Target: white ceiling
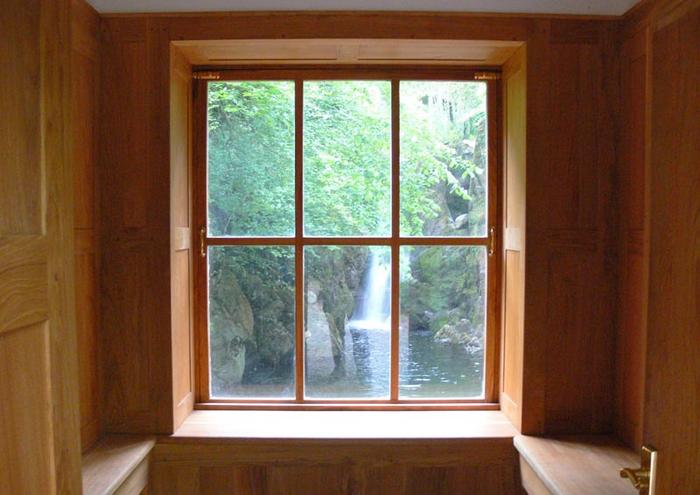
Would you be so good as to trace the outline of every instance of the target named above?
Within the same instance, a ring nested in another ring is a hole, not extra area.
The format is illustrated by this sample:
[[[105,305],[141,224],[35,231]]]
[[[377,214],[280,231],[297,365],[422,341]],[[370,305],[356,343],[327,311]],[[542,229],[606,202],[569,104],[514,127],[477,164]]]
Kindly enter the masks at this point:
[[[637,0],[88,0],[100,13],[167,12],[242,11],[293,11],[316,10],[363,10],[459,12],[526,13],[600,15],[621,15],[639,1]]]

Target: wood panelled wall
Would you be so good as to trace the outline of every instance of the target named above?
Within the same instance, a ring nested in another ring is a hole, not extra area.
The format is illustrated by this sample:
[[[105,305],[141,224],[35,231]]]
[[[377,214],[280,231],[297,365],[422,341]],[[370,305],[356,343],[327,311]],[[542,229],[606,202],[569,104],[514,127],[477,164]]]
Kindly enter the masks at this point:
[[[301,495],[328,493],[343,495],[442,495],[473,494],[506,495],[519,493],[515,454],[510,437],[497,440],[385,440],[340,441],[336,440],[241,440],[222,443],[159,443],[154,450],[152,489],[154,495],[216,495],[220,494]]]
[[[618,159],[619,168],[617,197],[619,201],[619,248],[620,257],[617,308],[615,414],[614,428],[619,438],[633,448],[640,448],[642,443],[643,410],[646,348],[646,320],[648,289],[648,204],[649,106],[648,81],[649,71],[648,54],[648,22],[642,11],[648,7],[640,6],[625,17],[621,27],[620,46],[620,110]]]
[[[612,249],[614,223],[611,218],[611,183],[615,167],[614,126],[616,115],[616,61],[614,41],[615,24],[576,21],[552,21],[542,25],[528,47],[527,114],[526,230],[523,405],[523,431],[552,433],[603,432],[611,428],[613,369],[613,303],[615,257]]]
[[[79,370],[81,445],[84,451],[94,444],[100,433],[100,400],[99,333],[98,329],[99,315],[99,276],[97,192],[97,114],[99,95],[99,16],[84,0],[71,0],[71,60],[74,184],[74,213],[76,312]]]
[[[522,341],[523,377],[519,377],[523,395],[512,397],[511,417],[527,433],[587,432],[608,431],[612,424],[615,250],[608,249],[615,223],[610,214],[611,186],[615,163],[614,130],[616,95],[615,21],[442,14],[325,13],[240,13],[232,14],[157,16],[108,16],[103,19],[100,148],[103,293],[101,307],[106,382],[104,391],[105,421],[108,431],[169,433],[176,427],[172,369],[191,365],[174,361],[172,277],[175,269],[170,231],[174,214],[170,198],[172,182],[169,107],[170,41],[183,39],[320,38],[384,38],[514,40],[527,42],[526,177],[525,255],[519,261],[525,269]]]
[[[619,435],[636,448],[642,443],[654,445],[659,451],[659,467],[656,486],[658,494],[688,494],[700,492],[700,374],[700,199],[697,189],[700,184],[700,51],[700,0],[658,0],[644,2],[627,15],[623,22],[622,87],[630,95],[622,107],[623,115],[621,162],[623,197],[626,203],[623,214],[628,217],[627,231],[623,230],[622,243],[632,246],[622,252],[629,281],[620,294],[627,306],[622,315],[618,355],[625,355],[619,376],[620,398],[616,425]]]
[[[103,400],[103,419],[106,432],[168,433],[173,431],[173,396],[171,354],[170,180],[169,149],[169,52],[167,44],[158,46],[156,39],[162,39],[145,18],[130,17],[120,23],[124,30],[103,29],[101,54],[100,149],[101,305],[101,344],[104,375]]]
[[[71,124],[70,4],[68,0],[6,0],[0,10],[0,55],[3,65],[0,75],[0,115],[2,119],[0,139],[0,491],[4,494],[81,494],[78,395],[78,371],[75,330],[73,208],[73,172]]]
[[[700,0],[673,0],[661,4],[651,13],[650,44],[651,146],[650,161],[649,286],[647,371],[643,441],[660,449],[657,493],[661,495],[700,493],[700,346],[700,12]]]

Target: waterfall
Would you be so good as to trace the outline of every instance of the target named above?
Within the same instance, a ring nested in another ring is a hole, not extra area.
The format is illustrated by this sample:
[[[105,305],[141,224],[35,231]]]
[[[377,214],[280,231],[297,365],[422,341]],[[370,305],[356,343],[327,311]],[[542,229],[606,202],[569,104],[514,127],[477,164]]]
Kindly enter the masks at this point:
[[[382,261],[381,256],[371,251],[369,262],[369,267],[362,285],[352,317],[348,324],[348,328],[359,330],[389,330],[390,300],[389,286],[391,281],[390,266]]]

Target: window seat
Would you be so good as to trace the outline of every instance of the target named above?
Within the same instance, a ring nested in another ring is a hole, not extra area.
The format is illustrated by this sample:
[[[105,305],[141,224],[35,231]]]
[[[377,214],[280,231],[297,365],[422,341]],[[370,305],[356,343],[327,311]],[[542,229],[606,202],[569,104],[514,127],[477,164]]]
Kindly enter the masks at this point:
[[[500,411],[381,411],[199,410],[193,412],[173,435],[159,436],[152,455],[153,493],[285,493],[306,494],[329,493],[443,494],[464,493],[517,494],[517,455],[512,438],[518,433]]]
[[[627,480],[619,476],[620,467],[637,466],[640,461],[637,454],[609,436],[570,436],[554,438],[545,438],[525,436],[515,436],[514,443],[520,455],[520,467],[523,484],[529,495],[588,495],[595,494],[618,495],[633,495],[638,493]]]
[[[256,410],[222,411],[202,410],[191,413],[178,430],[171,436],[158,440],[167,442],[194,441],[198,439],[220,440],[233,439],[369,439],[454,439],[497,438],[509,440],[518,432],[500,411],[264,411]]]
[[[83,455],[82,463],[83,493],[87,495],[139,495],[148,484],[149,472],[149,455],[155,444],[155,439],[150,437],[127,435],[107,435]]]

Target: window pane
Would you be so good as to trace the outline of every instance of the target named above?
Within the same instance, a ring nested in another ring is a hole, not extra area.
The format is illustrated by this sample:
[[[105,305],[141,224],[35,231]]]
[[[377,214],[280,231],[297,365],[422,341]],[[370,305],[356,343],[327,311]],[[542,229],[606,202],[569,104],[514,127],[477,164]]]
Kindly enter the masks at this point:
[[[304,227],[306,235],[317,236],[386,236],[390,234],[391,222],[391,89],[389,81],[317,81],[304,83]]]
[[[483,396],[486,277],[486,249],[481,246],[458,247],[438,246],[425,247],[407,246],[400,249],[400,309],[400,398],[471,398]]]
[[[208,86],[208,220],[210,236],[288,236],[294,234],[294,83],[285,81],[258,81],[254,82],[211,82]]]
[[[209,319],[211,396],[216,397],[259,397],[294,398],[294,353],[295,340],[294,321],[295,267],[293,247],[209,247]]]
[[[487,135],[486,84],[481,82],[401,81],[400,86],[400,145],[401,167],[400,179],[401,219],[401,234],[407,236],[485,236],[487,207]]]
[[[390,373],[390,300],[391,296],[390,251],[389,247],[337,246],[307,247],[304,254],[305,274],[305,364],[306,396],[312,398],[388,398]]]

